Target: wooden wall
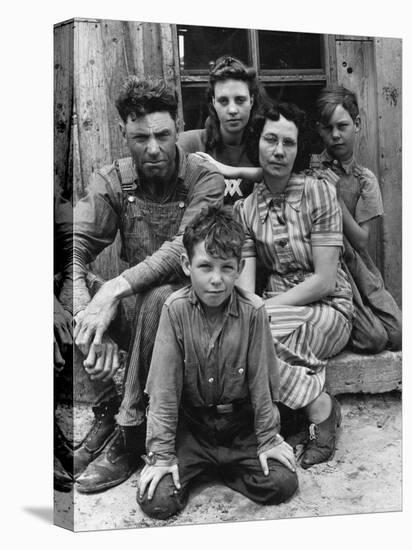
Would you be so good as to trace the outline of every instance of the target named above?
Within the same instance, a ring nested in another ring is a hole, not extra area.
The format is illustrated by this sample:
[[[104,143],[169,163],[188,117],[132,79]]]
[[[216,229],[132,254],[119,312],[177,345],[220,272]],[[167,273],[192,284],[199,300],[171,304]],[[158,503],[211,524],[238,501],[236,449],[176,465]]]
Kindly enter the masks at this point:
[[[167,24],[85,19],[75,19],[55,26],[55,94],[54,101],[55,123],[55,155],[54,160],[55,186],[69,193],[73,191],[74,202],[82,195],[92,173],[97,168],[129,153],[118,129],[118,116],[114,104],[120,85],[128,74],[162,77],[175,86],[180,98],[179,115],[183,121],[180,86],[175,27]],[[357,92],[361,108],[362,127],[357,146],[359,160],[377,174],[380,181],[386,215],[383,221],[375,222],[370,241],[371,254],[381,269],[388,288],[401,304],[401,124],[401,41],[396,39],[381,39],[329,35],[324,39],[327,45],[326,60],[331,83],[338,82]],[[118,257],[119,243],[115,243],[96,260],[94,268],[107,278],[114,276],[124,268]]]
[[[165,78],[171,85],[176,85],[176,69],[173,44],[174,37],[172,25],[108,20],[75,19],[55,26],[55,60],[55,95],[54,99],[55,121],[55,154],[54,159],[56,188],[65,189],[67,193],[73,192],[73,203],[81,197],[94,170],[114,160],[128,155],[128,150],[119,130],[119,118],[114,104],[121,85],[129,74]],[[101,254],[93,266],[103,277],[110,278],[121,272],[126,266],[119,260],[119,240]]]
[[[402,300],[401,284],[402,218],[402,163],[401,154],[402,132],[401,80],[401,40],[397,39],[341,36],[336,36],[336,55],[337,81],[357,94],[360,107],[361,126],[356,153],[361,163],[371,169],[377,175],[380,185],[384,204],[385,216],[374,223],[370,238],[370,253],[383,274],[386,285],[400,305]]]

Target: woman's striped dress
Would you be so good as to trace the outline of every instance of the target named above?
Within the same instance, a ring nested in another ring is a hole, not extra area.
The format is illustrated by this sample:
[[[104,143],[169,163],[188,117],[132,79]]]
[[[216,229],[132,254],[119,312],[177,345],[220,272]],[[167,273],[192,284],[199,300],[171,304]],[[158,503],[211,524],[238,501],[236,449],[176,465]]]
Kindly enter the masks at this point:
[[[243,251],[243,258],[256,257],[261,265],[270,273],[263,297],[270,298],[295,286],[314,273],[312,247],[329,246],[342,247],[342,217],[334,187],[325,181],[298,174],[292,174],[285,191],[278,195],[273,195],[263,182],[257,184],[252,195],[235,203],[234,209],[246,232],[246,239]],[[352,325],[353,308],[351,286],[339,263],[335,289],[333,294],[317,302],[302,306],[267,306],[273,338],[280,363],[280,401],[294,410],[310,403],[322,392],[325,381],[325,360],[341,351],[348,341]]]

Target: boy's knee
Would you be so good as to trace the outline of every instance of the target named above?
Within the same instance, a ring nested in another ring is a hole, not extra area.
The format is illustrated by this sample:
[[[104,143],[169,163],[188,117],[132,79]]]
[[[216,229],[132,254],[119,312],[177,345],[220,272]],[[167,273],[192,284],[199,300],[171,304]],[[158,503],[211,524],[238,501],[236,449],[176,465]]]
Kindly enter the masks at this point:
[[[270,469],[269,476],[271,483],[271,487],[268,491],[267,494],[266,504],[279,504],[286,501],[294,495],[298,487],[298,478],[296,472],[293,472],[288,468],[279,463],[275,465],[272,462],[272,468]]]
[[[138,492],[137,494],[137,501],[144,513],[150,517],[157,519],[165,519],[179,512],[184,508],[187,499],[186,492],[183,490],[178,491],[175,486],[173,481],[172,476],[168,475],[161,479],[157,486],[151,501],[147,497],[147,490],[141,499]]]

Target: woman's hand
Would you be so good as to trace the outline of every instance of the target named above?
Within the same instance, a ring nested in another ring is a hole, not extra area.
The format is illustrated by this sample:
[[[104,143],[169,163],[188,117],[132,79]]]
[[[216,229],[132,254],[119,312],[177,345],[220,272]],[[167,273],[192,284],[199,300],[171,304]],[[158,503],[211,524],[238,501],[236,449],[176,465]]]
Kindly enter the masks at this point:
[[[296,460],[293,451],[292,447],[284,441],[282,443],[263,452],[258,455],[262,470],[265,476],[268,476],[269,474],[268,458],[271,458],[283,464],[293,472],[297,471],[296,470]]]

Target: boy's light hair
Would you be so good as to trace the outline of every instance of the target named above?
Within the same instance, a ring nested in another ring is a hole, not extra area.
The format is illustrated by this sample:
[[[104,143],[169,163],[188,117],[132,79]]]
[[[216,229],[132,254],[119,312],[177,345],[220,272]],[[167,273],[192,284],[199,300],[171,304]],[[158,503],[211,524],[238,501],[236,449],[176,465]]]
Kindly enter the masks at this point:
[[[211,256],[217,258],[226,259],[234,257],[239,261],[241,260],[242,247],[245,240],[245,235],[242,225],[234,219],[231,208],[229,207],[220,207],[210,206],[202,209],[200,213],[193,218],[191,222],[186,226],[183,237],[183,243],[190,262],[193,257],[195,245],[201,242],[205,242],[205,250]]]
[[[331,117],[334,111],[338,105],[342,105],[345,110],[349,113],[353,121],[359,116],[359,109],[356,94],[347,89],[342,86],[338,86],[336,87],[326,87],[321,91],[316,103],[318,121],[324,124],[328,124]]]

